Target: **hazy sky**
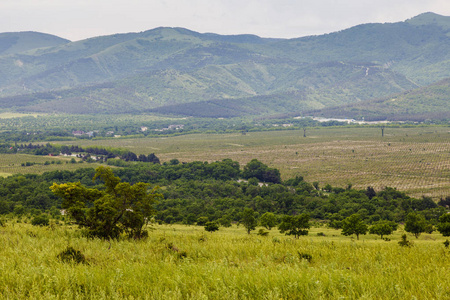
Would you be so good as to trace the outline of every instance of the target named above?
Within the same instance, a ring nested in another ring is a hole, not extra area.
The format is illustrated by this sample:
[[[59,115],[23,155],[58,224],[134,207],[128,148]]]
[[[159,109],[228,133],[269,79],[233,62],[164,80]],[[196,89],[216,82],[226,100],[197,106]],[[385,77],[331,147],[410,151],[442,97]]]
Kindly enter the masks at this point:
[[[78,40],[94,36],[128,32],[138,32],[161,26],[183,27],[200,32],[212,32],[222,34],[237,34],[248,33],[266,37],[275,37],[288,38],[327,33],[347,28],[362,23],[378,23],[403,21],[421,13],[430,11],[443,15],[450,16],[450,0],[247,0],[0,0],[0,32],[23,31],[36,31],[48,33],[72,40]]]

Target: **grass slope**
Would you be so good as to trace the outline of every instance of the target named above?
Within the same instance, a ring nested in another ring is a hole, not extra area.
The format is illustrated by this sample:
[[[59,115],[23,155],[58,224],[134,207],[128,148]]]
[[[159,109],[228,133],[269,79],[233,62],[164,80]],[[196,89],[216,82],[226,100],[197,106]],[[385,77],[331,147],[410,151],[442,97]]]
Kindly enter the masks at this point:
[[[11,32],[9,33],[0,33],[0,56],[15,54],[35,49],[53,47],[66,44],[71,41],[64,39],[51,35],[42,33],[34,32]]]
[[[367,101],[339,107],[328,108],[318,111],[311,111],[310,113],[317,116],[335,117],[360,119],[364,117],[367,120],[412,120],[423,121],[427,119],[450,119],[450,78],[449,78],[432,85],[389,97],[385,98]]]

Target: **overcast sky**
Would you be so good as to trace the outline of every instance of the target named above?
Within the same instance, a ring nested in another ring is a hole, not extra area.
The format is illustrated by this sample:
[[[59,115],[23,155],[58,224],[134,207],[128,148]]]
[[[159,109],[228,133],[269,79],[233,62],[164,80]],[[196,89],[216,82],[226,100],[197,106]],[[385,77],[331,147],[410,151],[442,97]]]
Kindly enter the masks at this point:
[[[138,32],[162,26],[182,27],[201,32],[212,32],[222,34],[239,34],[248,33],[266,37],[291,38],[333,32],[363,23],[379,23],[403,21],[424,12],[433,12],[450,17],[450,0],[0,0],[0,32],[23,31],[37,31],[53,34],[73,41],[95,36],[129,32]]]

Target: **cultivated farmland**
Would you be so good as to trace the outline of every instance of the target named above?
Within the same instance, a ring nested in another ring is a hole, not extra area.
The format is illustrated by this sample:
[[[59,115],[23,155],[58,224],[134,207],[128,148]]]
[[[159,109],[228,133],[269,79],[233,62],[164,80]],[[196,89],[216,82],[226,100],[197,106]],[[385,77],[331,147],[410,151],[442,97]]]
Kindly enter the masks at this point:
[[[181,161],[214,161],[229,158],[238,161],[243,165],[255,157],[272,167],[279,168],[284,179],[300,175],[310,182],[319,181],[321,186],[328,183],[334,186],[344,187],[350,184],[357,188],[365,188],[371,186],[378,190],[386,186],[396,187],[414,197],[431,196],[436,199],[450,195],[450,127],[426,126],[422,127],[416,126],[410,128],[402,128],[386,127],[384,137],[381,137],[381,129],[376,127],[307,128],[306,133],[307,137],[303,137],[303,130],[293,130],[258,132],[250,132],[245,135],[239,134],[199,134],[171,137],[131,139],[85,140],[63,143],[84,146],[94,146],[126,148],[137,154],[155,153],[163,162],[175,158]]]

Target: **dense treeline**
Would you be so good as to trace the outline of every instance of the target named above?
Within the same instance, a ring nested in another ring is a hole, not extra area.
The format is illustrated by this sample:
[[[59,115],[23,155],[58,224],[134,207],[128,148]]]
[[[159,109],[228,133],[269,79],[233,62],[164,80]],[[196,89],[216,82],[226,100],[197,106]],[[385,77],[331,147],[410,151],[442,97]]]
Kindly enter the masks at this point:
[[[137,155],[131,151],[113,148],[109,149],[98,147],[89,147],[83,148],[77,145],[65,146],[53,145],[49,143],[45,144],[22,144],[18,145],[17,142],[15,145],[9,144],[0,144],[0,153],[26,153],[36,155],[49,155],[56,156],[61,154],[66,155],[71,155],[78,152],[77,157],[82,158],[85,160],[92,159],[91,155],[96,155],[96,161],[106,161],[110,158],[119,158],[126,161],[137,162],[149,162],[159,164],[160,162],[159,158],[153,153],[152,153],[147,156],[143,154]]]
[[[160,164],[137,162],[122,168],[114,168],[114,172],[122,181],[131,183],[144,182],[163,187],[160,191],[165,198],[154,205],[157,211],[156,220],[167,223],[203,224],[208,221],[215,221],[225,226],[234,221],[240,221],[244,208],[252,208],[260,217],[267,212],[271,212],[278,216],[279,222],[282,215],[298,215],[307,212],[313,219],[328,220],[331,227],[340,228],[344,219],[356,213],[368,223],[384,220],[404,222],[409,212],[419,213],[431,223],[437,223],[440,216],[446,211],[445,207],[450,203],[450,196],[436,204],[431,198],[425,197],[419,199],[411,198],[401,191],[387,187],[379,192],[370,187],[364,190],[352,189],[350,185],[345,188],[328,186],[320,187],[317,183],[311,184],[298,177],[282,182],[278,170],[269,167],[255,159],[251,161],[241,170],[239,163],[228,159],[214,163],[203,162],[181,163],[175,158],[168,163]],[[49,187],[54,183],[80,182],[87,187],[98,187],[100,183],[92,180],[95,173],[94,169],[88,168],[74,171],[58,171],[48,172],[41,175],[18,175],[0,179],[0,214],[13,213],[18,214],[29,213],[34,214],[44,211],[56,213],[60,207],[61,200],[51,193]]]

